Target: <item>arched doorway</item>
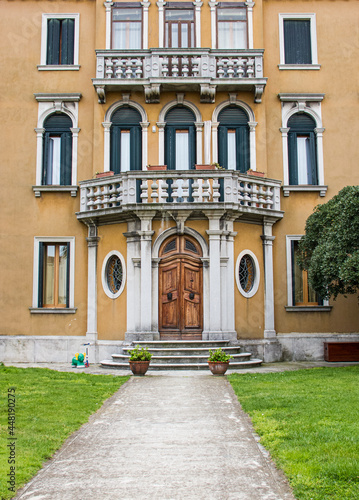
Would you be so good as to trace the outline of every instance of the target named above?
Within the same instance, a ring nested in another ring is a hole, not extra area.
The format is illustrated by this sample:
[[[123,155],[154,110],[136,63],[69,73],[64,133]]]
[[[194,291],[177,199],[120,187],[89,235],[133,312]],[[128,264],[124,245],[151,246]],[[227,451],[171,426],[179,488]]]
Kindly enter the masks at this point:
[[[160,259],[159,270],[159,331],[161,339],[192,340],[202,339],[203,321],[203,299],[202,252],[199,243],[193,238],[187,235],[174,235],[165,240],[161,246],[159,254]]]

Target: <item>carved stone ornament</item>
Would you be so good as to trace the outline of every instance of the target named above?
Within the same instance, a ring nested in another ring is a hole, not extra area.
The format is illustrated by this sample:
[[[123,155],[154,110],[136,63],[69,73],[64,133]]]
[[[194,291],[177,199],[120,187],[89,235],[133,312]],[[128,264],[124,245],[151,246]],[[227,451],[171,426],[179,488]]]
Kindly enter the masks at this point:
[[[202,84],[200,86],[200,102],[205,103],[213,103],[215,102],[216,92],[216,85]]]
[[[148,85],[144,85],[144,87],[145,99],[146,103],[159,103],[160,101],[160,84],[152,84]]]
[[[106,99],[105,88],[104,86],[96,86],[96,90],[98,95],[98,103],[102,104],[106,103]]]

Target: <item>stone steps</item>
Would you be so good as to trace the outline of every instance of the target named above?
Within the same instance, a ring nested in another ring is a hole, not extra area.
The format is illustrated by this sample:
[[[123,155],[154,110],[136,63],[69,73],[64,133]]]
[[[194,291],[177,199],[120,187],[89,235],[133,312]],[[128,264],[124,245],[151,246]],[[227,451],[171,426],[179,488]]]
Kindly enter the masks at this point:
[[[229,369],[234,369],[249,368],[261,365],[262,359],[251,359],[251,353],[245,352],[241,352],[241,347],[231,345],[229,341],[224,340],[218,341],[173,341],[144,341],[134,342],[129,346],[124,346],[121,353],[116,353],[112,355],[112,360],[103,360],[100,365],[104,368],[113,368],[129,370],[129,353],[137,344],[141,347],[147,347],[149,351],[153,354],[150,365],[149,370],[190,370],[209,369],[207,361],[209,356],[209,349],[215,350],[221,347],[227,353],[234,357],[230,361]]]

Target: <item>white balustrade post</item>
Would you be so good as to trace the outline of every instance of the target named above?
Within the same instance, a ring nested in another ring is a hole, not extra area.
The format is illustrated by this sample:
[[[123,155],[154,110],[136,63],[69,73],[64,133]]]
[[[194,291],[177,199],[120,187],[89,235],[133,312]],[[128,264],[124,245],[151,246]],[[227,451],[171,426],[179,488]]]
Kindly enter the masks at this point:
[[[112,29],[111,22],[111,17],[113,2],[108,0],[105,0],[104,4],[106,11],[106,50],[112,49],[111,48],[111,33]]]
[[[37,144],[36,165],[36,185],[39,186],[42,184],[42,176],[43,154],[43,135],[45,131],[45,128],[35,128],[35,130],[37,138]]]
[[[145,2],[141,2],[141,4],[143,8],[143,49],[148,49],[148,10],[150,6],[150,2],[148,1],[143,1]]]
[[[136,214],[139,216],[141,223],[141,230],[139,233],[141,237],[141,291],[140,295],[141,305],[141,333],[143,334],[151,332],[152,328],[152,296],[151,292],[152,288],[152,236],[154,232],[152,229],[152,219],[156,213],[154,212],[141,211]]]
[[[148,128],[150,123],[148,122],[140,122],[140,123],[142,130],[142,167],[141,165],[142,170],[145,170],[147,165],[147,160],[148,146],[147,148],[148,142]]]
[[[102,124],[104,128],[104,171],[106,172],[110,170],[110,128],[112,124],[111,122],[103,122]]]
[[[195,8],[195,19],[196,39],[196,46],[197,48],[201,48],[201,8],[203,4],[203,2],[199,0],[194,0],[193,4]]]
[[[273,269],[273,242],[275,238],[272,234],[272,229],[273,221],[269,221],[263,220],[263,234],[261,238],[263,242],[264,254],[264,270],[265,280],[264,284],[265,288],[264,299],[264,305],[265,309],[264,314],[264,337],[269,338],[276,337],[274,313],[274,292]]]
[[[248,41],[248,47],[249,49],[253,49],[254,45],[253,34],[253,8],[255,4],[255,2],[246,1],[245,4],[247,7],[247,11]]]
[[[158,7],[158,32],[159,36],[158,45],[159,49],[164,47],[164,6],[166,5],[166,1],[160,0],[156,3]]]
[[[218,2],[214,1],[210,1],[209,3],[211,15],[211,48],[216,50],[217,46],[217,29],[216,12],[216,8],[218,4]]]
[[[94,224],[88,227],[88,236],[86,239],[88,246],[88,276],[87,299],[87,324],[86,341],[92,342],[97,341],[98,337],[97,326],[97,250],[99,239],[97,232],[97,228]]]
[[[255,171],[256,169],[256,138],[255,129],[257,125],[257,122],[250,122],[252,121],[248,122],[248,123],[250,131],[249,135],[250,149],[250,168]]]

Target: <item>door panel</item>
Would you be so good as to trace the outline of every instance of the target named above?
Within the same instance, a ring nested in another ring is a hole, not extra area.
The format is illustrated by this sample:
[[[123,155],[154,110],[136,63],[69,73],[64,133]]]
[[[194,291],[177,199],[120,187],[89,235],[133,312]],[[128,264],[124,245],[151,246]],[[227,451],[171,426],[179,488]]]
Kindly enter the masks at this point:
[[[179,332],[180,306],[179,295],[178,291],[180,278],[180,263],[177,258],[175,261],[172,261],[160,269],[160,307],[159,311],[160,315],[160,329]]]
[[[201,312],[202,308],[202,295],[201,291],[202,275],[202,268],[199,263],[195,263],[183,261],[181,263],[182,301],[181,328],[182,332],[198,330],[202,331],[202,316]]]

